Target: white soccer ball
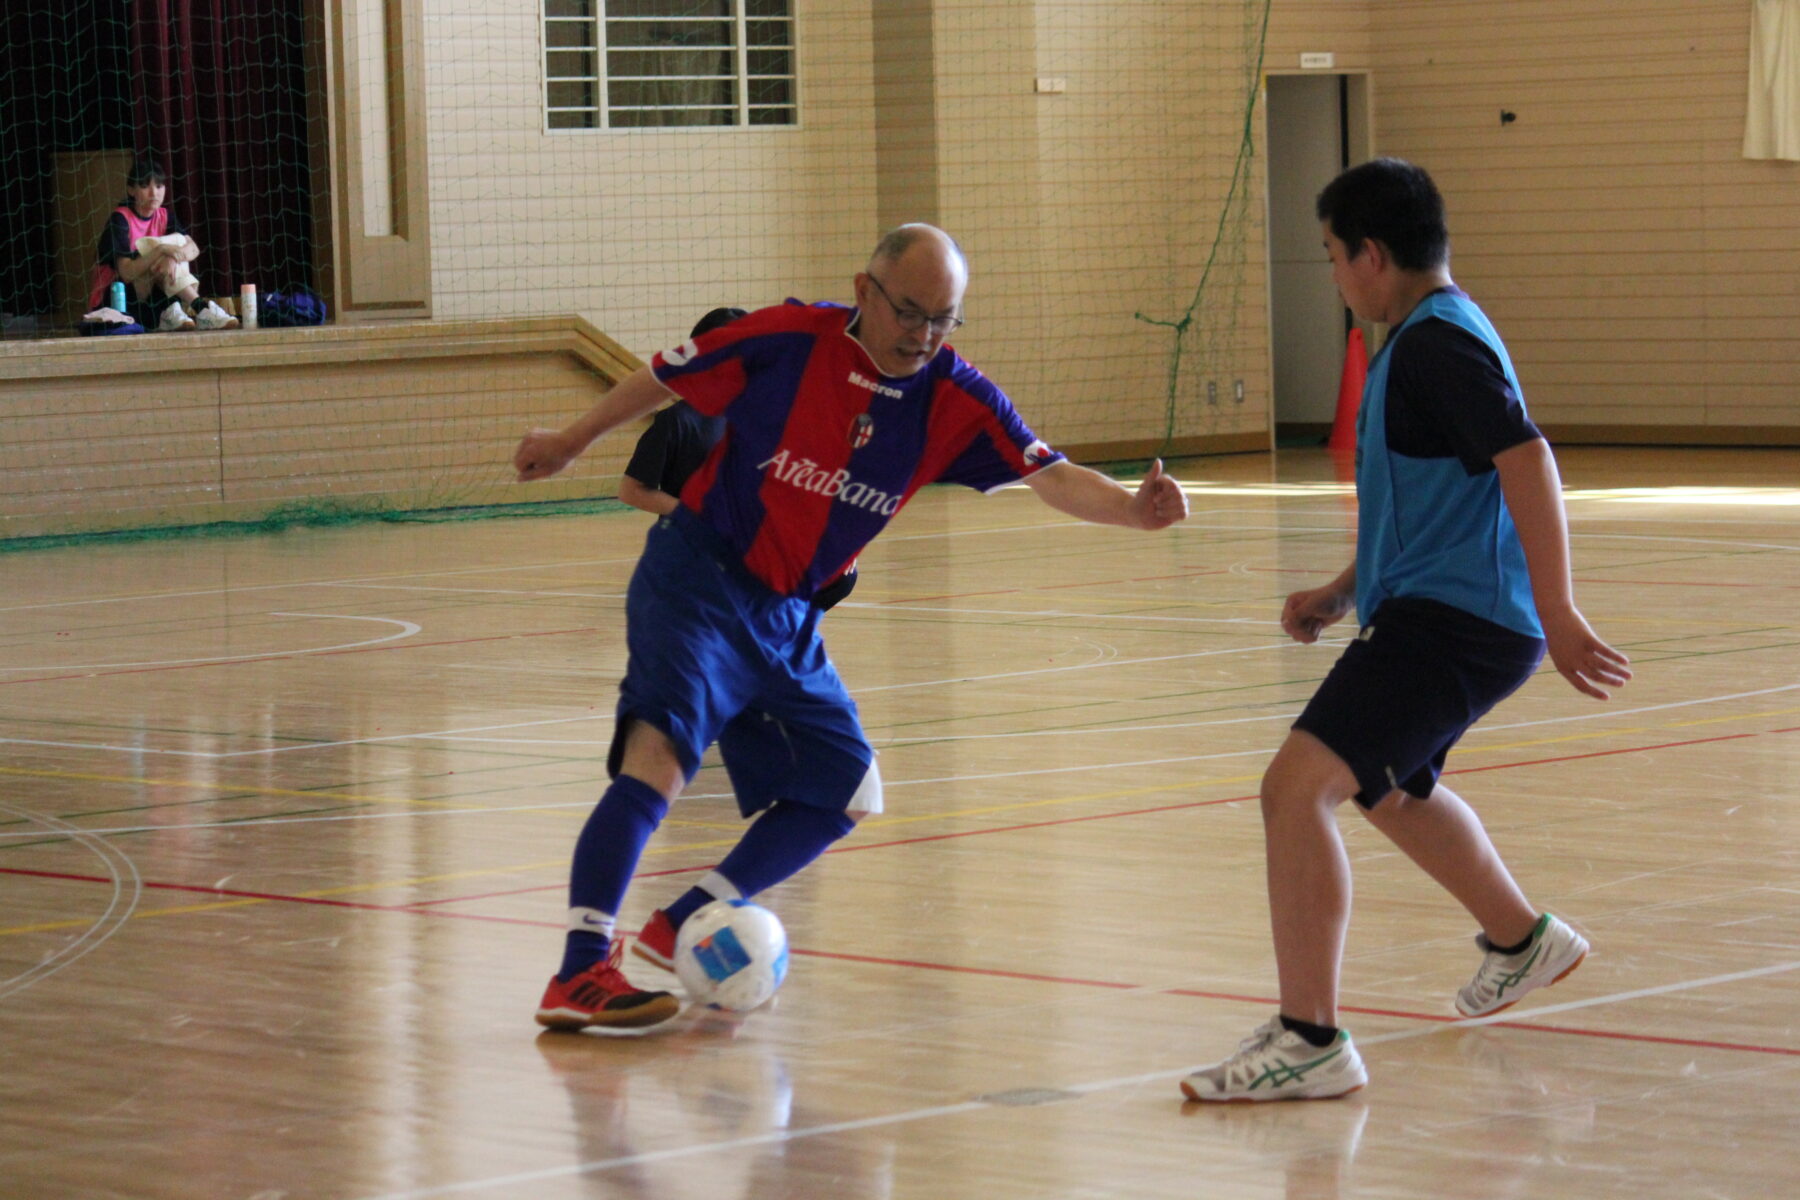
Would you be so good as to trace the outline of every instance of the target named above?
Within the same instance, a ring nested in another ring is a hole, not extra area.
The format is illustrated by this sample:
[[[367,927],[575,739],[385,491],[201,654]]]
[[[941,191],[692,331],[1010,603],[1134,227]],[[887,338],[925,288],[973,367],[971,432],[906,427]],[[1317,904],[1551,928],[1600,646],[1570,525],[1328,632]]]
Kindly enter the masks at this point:
[[[772,911],[742,899],[712,901],[691,914],[679,929],[674,957],[675,971],[691,1000],[742,1013],[756,1008],[771,998],[784,980],[788,963],[788,944],[784,927]]]

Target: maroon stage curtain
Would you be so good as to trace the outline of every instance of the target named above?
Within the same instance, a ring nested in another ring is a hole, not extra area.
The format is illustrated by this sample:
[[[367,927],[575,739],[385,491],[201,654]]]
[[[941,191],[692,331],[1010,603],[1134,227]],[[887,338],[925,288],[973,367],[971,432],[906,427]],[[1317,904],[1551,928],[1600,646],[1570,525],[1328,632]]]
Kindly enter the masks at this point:
[[[137,152],[155,157],[169,176],[168,208],[188,226],[203,252],[194,265],[204,295],[232,295],[246,282],[266,290],[312,283],[312,212],[303,45],[305,0],[132,0],[130,11],[134,125]]]

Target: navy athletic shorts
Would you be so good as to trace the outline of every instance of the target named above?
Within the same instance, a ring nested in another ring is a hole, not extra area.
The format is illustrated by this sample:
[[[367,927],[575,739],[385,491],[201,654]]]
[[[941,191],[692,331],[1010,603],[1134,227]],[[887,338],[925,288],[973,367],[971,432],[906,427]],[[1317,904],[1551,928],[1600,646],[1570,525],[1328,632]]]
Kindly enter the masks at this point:
[[[1317,737],[1350,766],[1360,789],[1355,799],[1366,810],[1396,789],[1417,797],[1430,796],[1450,750],[1468,728],[1519,687],[1535,672],[1544,655],[1545,643],[1441,602],[1419,598],[1388,598],[1342,654],[1293,726]]]
[[[609,772],[617,775],[625,733],[633,721],[644,720],[668,736],[687,775],[692,778],[707,746],[716,741],[745,816],[782,799],[817,807],[864,812],[881,812],[881,791],[873,751],[861,728],[856,706],[829,659],[817,627],[822,611],[807,600],[780,596],[750,574],[715,532],[684,508],[654,523],[627,592],[628,669],[622,681]]]

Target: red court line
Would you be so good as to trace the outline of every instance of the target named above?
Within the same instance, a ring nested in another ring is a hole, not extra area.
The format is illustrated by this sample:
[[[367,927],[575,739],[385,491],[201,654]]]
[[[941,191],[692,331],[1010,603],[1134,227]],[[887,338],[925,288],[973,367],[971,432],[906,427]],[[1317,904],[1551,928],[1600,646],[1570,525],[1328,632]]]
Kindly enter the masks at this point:
[[[793,955],[838,961],[1121,991],[1143,989],[1143,985],[1123,981],[1094,979],[798,948],[792,950]],[[160,882],[145,882],[146,888],[351,909],[483,921],[561,930],[562,925],[552,922],[425,910],[413,905],[386,906],[339,900]],[[1626,1041],[1786,1056],[1800,1056],[1800,1048],[1785,1047],[1584,1028],[1553,1026],[1527,1020],[1510,1020],[1491,1024],[1521,1030]],[[1157,993],[1265,1006],[1278,1004],[1278,997],[1179,988]],[[1345,1005],[1341,1011],[1447,1024],[1459,1019],[1434,1013]],[[98,883],[116,882],[107,877],[2,867],[0,873]]]
[[[444,911],[430,906],[559,889],[561,884],[387,906],[317,897],[304,897],[184,884],[146,882],[145,887],[240,898],[301,903],[368,911],[392,912],[560,929],[560,923]],[[1094,814],[836,848],[826,853],[844,853],[1122,817],[1183,810],[1257,799],[1254,794],[1108,813]],[[950,965],[794,948],[796,955],[883,965],[1122,990],[1142,985]],[[1493,1024],[1529,1030],[1632,1041],[1783,1055],[1800,1055],[1800,1049],[1600,1030],[1549,1026],[1523,1021],[1506,1021]],[[1769,730],[1445,771],[1446,776],[1704,744],[1800,731],[1800,725]],[[1273,1004],[1276,998],[1172,988],[1170,994],[1248,1003]],[[1344,1011],[1446,1023],[1457,1019],[1439,1014],[1344,1006]],[[107,877],[0,867],[0,873],[101,883],[116,882]],[[649,878],[708,870],[717,864],[643,872],[633,878]]]
[[[420,642],[398,642],[379,645],[312,652],[292,652],[224,661],[180,663],[124,669],[83,671],[69,674],[15,679],[0,681],[0,686],[83,679],[156,672],[233,666],[373,652],[462,645],[499,640],[507,640],[597,632],[598,625],[580,628]]]

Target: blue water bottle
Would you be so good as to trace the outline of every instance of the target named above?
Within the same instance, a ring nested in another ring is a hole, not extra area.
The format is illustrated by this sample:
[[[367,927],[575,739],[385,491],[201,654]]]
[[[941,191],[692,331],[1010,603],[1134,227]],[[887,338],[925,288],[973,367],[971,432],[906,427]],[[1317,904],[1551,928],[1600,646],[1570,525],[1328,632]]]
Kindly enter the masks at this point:
[[[108,306],[122,314],[126,312],[126,294],[123,282],[115,280],[110,286],[108,293]]]

